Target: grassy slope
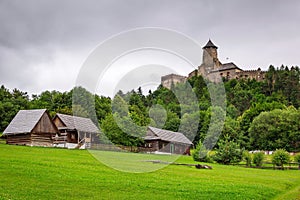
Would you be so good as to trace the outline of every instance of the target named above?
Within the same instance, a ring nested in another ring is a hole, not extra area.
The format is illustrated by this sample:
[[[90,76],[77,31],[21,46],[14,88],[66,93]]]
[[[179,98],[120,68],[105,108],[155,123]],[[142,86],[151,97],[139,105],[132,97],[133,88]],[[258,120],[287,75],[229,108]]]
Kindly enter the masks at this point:
[[[0,199],[112,199],[270,199],[274,198],[281,199],[297,199],[300,195],[300,171],[290,170],[290,171],[250,169],[232,166],[212,165],[214,170],[198,170],[193,167],[181,166],[170,166],[154,172],[137,174],[120,172],[107,167],[99,162],[87,151],[29,147],[11,146],[0,144],[0,172],[1,176],[0,187]],[[182,157],[176,162],[189,163],[193,163],[190,157]],[[122,156],[133,156],[130,154],[122,154]]]

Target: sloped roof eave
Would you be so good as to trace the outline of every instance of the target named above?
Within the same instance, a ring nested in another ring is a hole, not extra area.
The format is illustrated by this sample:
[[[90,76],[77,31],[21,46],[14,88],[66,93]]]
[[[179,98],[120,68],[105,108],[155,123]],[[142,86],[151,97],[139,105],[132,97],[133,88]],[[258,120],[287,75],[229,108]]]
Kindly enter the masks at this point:
[[[55,117],[57,117],[61,120],[64,125],[66,125],[65,127],[61,127],[58,129],[62,130],[65,129],[79,131],[79,132],[94,133],[100,133],[100,132],[96,125],[88,118],[79,117],[70,115],[68,115],[57,113]]]
[[[11,132],[12,133],[6,133],[4,134],[3,132],[3,136],[7,136],[18,135],[24,135],[32,133],[30,132],[19,132],[15,133]]]

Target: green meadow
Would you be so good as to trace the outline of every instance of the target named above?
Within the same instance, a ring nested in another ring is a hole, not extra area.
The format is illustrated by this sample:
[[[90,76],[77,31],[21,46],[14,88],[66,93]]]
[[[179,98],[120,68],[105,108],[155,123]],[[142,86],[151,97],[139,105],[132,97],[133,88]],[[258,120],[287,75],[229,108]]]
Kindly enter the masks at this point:
[[[101,163],[88,150],[73,150],[35,147],[15,146],[0,144],[0,172],[1,176],[0,187],[0,199],[137,199],[216,199],[300,199],[300,170],[279,170],[247,168],[236,166],[229,166],[210,164],[213,168],[212,170],[204,169],[197,169],[191,166],[154,164],[145,160],[175,160],[172,156],[155,155],[114,152],[104,152],[103,155],[110,156],[115,159],[119,158],[116,164],[121,165],[130,159],[134,160],[128,168],[134,167],[138,168],[153,169],[154,165],[161,165],[159,169],[146,173],[129,173],[116,170]],[[182,156],[175,162],[182,163],[195,163],[190,156]]]

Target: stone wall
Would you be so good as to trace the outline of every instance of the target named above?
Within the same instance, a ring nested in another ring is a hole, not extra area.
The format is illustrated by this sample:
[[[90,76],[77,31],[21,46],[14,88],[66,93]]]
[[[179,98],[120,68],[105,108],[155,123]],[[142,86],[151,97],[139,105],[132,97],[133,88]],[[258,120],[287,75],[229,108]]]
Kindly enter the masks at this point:
[[[161,83],[163,87],[165,87],[169,89],[171,89],[171,85],[174,84],[174,85],[178,83],[184,83],[187,79],[187,77],[175,74],[171,74],[161,77]]]
[[[261,71],[261,69],[259,68],[256,70],[247,70],[239,72],[236,75],[236,79],[254,79],[258,81],[262,81],[266,78],[265,77],[266,72],[265,71]]]

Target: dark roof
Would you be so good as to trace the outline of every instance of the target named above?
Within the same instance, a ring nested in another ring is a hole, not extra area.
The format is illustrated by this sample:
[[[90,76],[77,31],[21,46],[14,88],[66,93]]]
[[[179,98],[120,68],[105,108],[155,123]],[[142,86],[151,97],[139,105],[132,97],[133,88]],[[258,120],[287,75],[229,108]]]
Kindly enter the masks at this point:
[[[46,111],[46,109],[36,109],[34,110],[20,110],[13,119],[5,130],[4,129],[3,135],[19,134],[23,134],[30,133],[34,128],[41,118]]]
[[[87,118],[80,117],[69,115],[68,115],[57,113],[55,117],[58,117],[64,124],[66,129],[74,130],[91,133],[99,133],[99,129],[97,127],[92,121],[91,119]],[[61,127],[58,129],[62,129]]]
[[[238,69],[242,71],[244,70],[241,69],[232,62],[228,63],[225,63],[221,65],[218,69],[210,71],[213,72],[215,72],[228,70],[233,69]]]
[[[214,45],[212,41],[209,39],[209,40],[205,46],[202,48],[206,49],[204,48],[211,48],[209,47],[216,48],[217,50],[218,47]]]
[[[152,127],[149,126],[148,129],[156,136],[147,136],[143,139],[148,140],[160,140],[172,142],[175,142],[187,144],[192,144],[192,143],[184,134],[177,132],[170,131]]]

